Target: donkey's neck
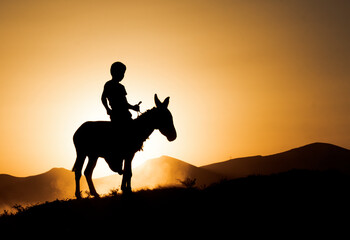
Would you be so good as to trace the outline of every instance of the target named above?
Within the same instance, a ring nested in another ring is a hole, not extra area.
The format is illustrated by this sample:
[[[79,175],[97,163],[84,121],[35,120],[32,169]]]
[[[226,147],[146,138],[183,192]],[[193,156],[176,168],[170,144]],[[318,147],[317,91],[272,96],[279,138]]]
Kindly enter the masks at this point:
[[[144,141],[146,141],[156,128],[155,118],[154,113],[155,115],[155,108],[149,110],[144,113],[139,117],[136,119],[135,120],[136,133],[140,144],[143,144]]]

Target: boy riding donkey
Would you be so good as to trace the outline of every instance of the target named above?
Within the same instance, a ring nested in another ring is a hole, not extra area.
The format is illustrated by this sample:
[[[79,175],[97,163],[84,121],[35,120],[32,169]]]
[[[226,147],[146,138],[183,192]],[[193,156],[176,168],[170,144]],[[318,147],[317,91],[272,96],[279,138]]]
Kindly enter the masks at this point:
[[[114,62],[111,66],[110,72],[112,76],[111,80],[105,83],[104,88],[101,99],[104,106],[110,118],[114,128],[114,130],[121,132],[122,134],[126,134],[125,129],[130,129],[132,122],[132,116],[129,109],[139,112],[141,102],[135,105],[130,105],[126,98],[127,93],[124,86],[120,82],[123,80],[126,69],[126,67],[123,63],[119,62]],[[122,168],[122,162],[120,162],[120,171],[117,172],[121,175],[123,173]],[[111,152],[111,157],[113,157],[113,152]]]

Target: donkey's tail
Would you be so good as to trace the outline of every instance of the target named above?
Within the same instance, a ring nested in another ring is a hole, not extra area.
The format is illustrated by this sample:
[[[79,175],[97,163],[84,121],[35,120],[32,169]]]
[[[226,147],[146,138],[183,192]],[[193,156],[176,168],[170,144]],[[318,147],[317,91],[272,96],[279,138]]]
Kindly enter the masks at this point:
[[[77,166],[78,158],[77,158],[73,166],[72,171],[73,172],[75,172],[77,170]]]
[[[71,171],[74,172],[76,171],[76,162],[75,162],[73,167]]]

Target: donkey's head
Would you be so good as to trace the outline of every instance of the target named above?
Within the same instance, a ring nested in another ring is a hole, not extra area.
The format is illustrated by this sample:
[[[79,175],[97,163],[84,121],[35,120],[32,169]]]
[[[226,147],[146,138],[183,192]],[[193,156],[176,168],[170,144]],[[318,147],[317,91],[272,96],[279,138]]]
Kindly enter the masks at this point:
[[[168,108],[169,102],[170,97],[167,97],[162,103],[158,98],[156,93],[154,97],[155,101],[157,114],[157,122],[156,127],[163,135],[167,137],[168,141],[173,141],[176,139],[177,135],[174,125],[173,120],[172,114],[170,112]]]

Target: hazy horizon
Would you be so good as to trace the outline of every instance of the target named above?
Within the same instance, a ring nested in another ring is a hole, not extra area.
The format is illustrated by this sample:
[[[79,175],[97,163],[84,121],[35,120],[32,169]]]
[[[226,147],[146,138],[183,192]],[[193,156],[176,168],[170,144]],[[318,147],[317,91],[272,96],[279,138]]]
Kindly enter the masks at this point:
[[[255,155],[243,156],[227,159],[222,159],[205,164],[199,165],[195,165],[185,161],[181,159],[175,158],[171,156],[166,155],[162,155],[158,157],[154,157],[152,158],[146,159],[140,163],[135,166],[133,166],[133,170],[138,170],[143,168],[148,162],[152,162],[152,160],[168,160],[170,159],[186,163],[191,165],[195,167],[201,168],[211,164],[222,163],[232,160],[245,158],[258,157],[258,156],[262,157],[266,157],[278,154],[287,152],[288,151],[298,149],[306,146],[310,146],[316,144],[329,145],[329,144],[343,149],[350,150],[341,146],[339,146],[329,143],[325,143],[315,142],[306,145],[300,146],[294,146],[296,147],[290,149],[286,149],[280,152],[277,152],[266,155],[256,154]],[[108,165],[106,164],[104,160],[101,159],[99,163],[103,165],[99,167],[105,171],[102,174],[98,172],[99,173],[93,175],[93,179],[103,178],[106,177],[114,175],[118,176],[118,174],[108,169]],[[64,169],[68,171],[72,171],[71,170],[63,167],[57,166],[52,166],[51,168],[39,173],[33,173],[28,175],[22,176],[13,175],[6,173],[4,173],[0,172],[0,174],[10,175],[14,177],[30,177],[40,175],[49,172],[54,169]],[[85,166],[87,162],[87,160],[86,159]],[[142,176],[142,171],[140,172]],[[173,175],[174,173],[170,174]]]

